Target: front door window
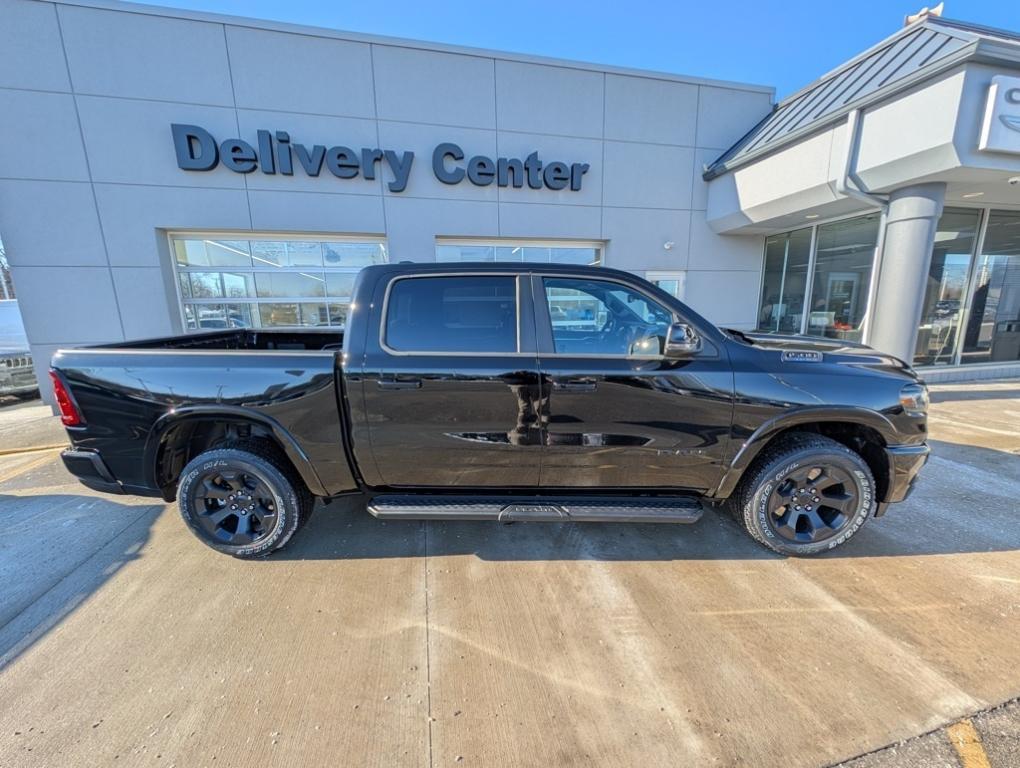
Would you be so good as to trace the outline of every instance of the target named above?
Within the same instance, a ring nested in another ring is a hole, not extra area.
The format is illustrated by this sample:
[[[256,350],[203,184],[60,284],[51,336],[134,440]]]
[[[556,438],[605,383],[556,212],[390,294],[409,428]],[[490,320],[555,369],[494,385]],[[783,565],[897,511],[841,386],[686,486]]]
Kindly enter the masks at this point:
[[[555,353],[569,355],[628,357],[633,356],[658,356],[662,354],[672,319],[670,311],[639,292],[619,283],[579,278],[545,278],[544,283],[550,318]]]

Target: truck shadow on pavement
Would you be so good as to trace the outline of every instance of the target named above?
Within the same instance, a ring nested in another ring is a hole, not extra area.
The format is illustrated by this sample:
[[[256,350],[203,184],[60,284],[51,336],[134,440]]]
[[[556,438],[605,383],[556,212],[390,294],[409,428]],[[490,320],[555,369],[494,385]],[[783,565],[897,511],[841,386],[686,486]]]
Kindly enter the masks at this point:
[[[0,493],[0,522],[7,528],[7,538],[0,553],[0,672],[72,613],[129,563],[139,558],[150,537],[151,526],[164,510],[164,505],[119,503],[102,497],[60,493],[25,496]]]
[[[725,511],[709,511],[695,525],[579,523],[530,523],[381,521],[367,513],[363,499],[354,497],[317,507],[315,514],[285,549],[265,559],[235,563],[239,571],[283,566],[300,567],[301,561],[343,561],[460,556],[471,556],[483,561],[594,561],[617,562],[699,561],[781,561],[785,559],[752,542],[739,522]],[[20,494],[41,485],[37,475],[6,481],[0,497],[0,523],[8,531],[0,551],[0,671],[58,626],[129,564],[142,557],[161,558],[173,555],[150,544],[152,526],[163,513],[178,518],[174,508],[141,500],[133,504],[99,496],[69,493]],[[849,543],[819,559],[975,555],[1020,550],[1020,457],[1007,451],[933,441],[933,457],[910,500],[892,507],[886,517],[870,521]],[[214,569],[230,559],[205,548],[174,518],[160,546],[190,547]],[[40,471],[54,476],[43,481],[51,488],[61,482],[60,468]]]
[[[740,522],[725,510],[709,510],[695,525],[594,523],[516,523],[511,525],[470,521],[381,521],[367,513],[363,499],[356,497],[317,507],[315,514],[285,549],[262,561],[344,559],[468,555],[489,561],[591,560],[624,561],[783,559],[749,539]],[[912,496],[903,503],[891,506],[884,517],[871,520],[850,542],[819,558],[850,558],[943,555],[1020,550],[1020,457],[1007,452],[932,440],[933,455]]]

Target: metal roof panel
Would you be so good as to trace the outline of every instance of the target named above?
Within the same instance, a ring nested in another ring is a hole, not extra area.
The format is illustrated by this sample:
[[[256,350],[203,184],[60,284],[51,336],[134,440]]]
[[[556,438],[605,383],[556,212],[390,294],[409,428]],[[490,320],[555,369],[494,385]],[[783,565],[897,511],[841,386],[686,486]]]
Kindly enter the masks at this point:
[[[766,154],[791,140],[819,128],[854,105],[859,108],[887,97],[899,83],[912,83],[926,71],[935,71],[952,56],[983,39],[1020,43],[1020,34],[986,28],[928,16],[923,20],[903,29],[783,100],[754,128],[706,169],[705,178],[710,179],[756,157]]]

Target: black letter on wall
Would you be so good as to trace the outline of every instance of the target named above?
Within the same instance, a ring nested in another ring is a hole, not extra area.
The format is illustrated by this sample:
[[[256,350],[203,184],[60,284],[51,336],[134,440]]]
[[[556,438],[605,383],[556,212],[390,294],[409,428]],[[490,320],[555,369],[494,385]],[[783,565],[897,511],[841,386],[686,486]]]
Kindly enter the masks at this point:
[[[171,127],[176,155],[179,168],[186,170],[207,171],[212,170],[216,165],[219,159],[216,141],[210,133],[202,128],[194,125],[180,124],[172,124]]]
[[[360,169],[360,161],[354,151],[349,148],[341,146],[334,146],[327,151],[325,158],[326,164],[331,173],[339,178],[348,179],[357,177]]]
[[[565,163],[559,162],[552,162],[547,165],[544,170],[543,175],[544,182],[546,187],[552,190],[561,190],[566,187],[571,177],[570,172]]]
[[[411,169],[414,157],[414,153],[410,151],[405,151],[398,157],[394,151],[390,150],[385,150],[385,158],[394,175],[394,180],[388,183],[388,187],[391,192],[401,192],[405,190]]]
[[[463,180],[465,173],[464,169],[456,167],[451,171],[446,170],[444,159],[448,156],[456,160],[461,160],[465,157],[462,150],[458,145],[451,143],[442,143],[435,148],[432,159],[433,170],[437,179],[446,184],[453,185]]]
[[[255,170],[257,166],[256,152],[252,146],[246,142],[238,139],[231,139],[223,142],[220,148],[223,164],[231,170],[240,173],[249,173]]]

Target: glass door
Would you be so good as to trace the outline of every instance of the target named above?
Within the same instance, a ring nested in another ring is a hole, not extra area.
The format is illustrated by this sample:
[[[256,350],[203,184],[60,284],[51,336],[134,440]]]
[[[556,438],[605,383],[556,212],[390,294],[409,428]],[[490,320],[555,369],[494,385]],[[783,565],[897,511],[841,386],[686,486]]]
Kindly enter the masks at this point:
[[[1014,362],[1020,359],[1020,211],[990,211],[983,246],[974,271],[972,300],[965,327],[961,363]]]
[[[980,211],[964,209],[946,209],[940,218],[934,244],[926,291],[920,319],[913,363],[917,365],[951,365],[955,362],[967,293],[967,288],[980,221]]]
[[[756,327],[758,331],[785,334],[798,334],[802,332],[805,296],[807,288],[813,231],[810,227],[798,230],[771,236],[766,239],[764,271],[760,297],[759,314]]]
[[[806,334],[861,342],[863,324],[868,304],[868,294],[874,262],[880,220],[877,213],[822,225],[817,228],[815,261]]]

